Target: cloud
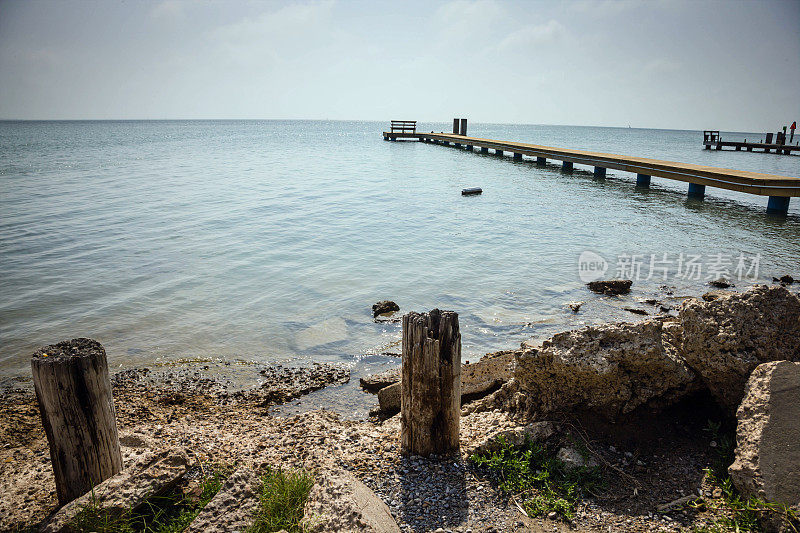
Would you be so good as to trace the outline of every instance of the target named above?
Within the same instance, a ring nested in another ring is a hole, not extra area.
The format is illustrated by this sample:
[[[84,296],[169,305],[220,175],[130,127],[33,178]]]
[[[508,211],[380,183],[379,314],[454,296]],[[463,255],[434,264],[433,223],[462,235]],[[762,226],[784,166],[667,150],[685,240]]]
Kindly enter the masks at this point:
[[[186,0],[164,0],[153,7],[150,12],[150,16],[155,19],[171,19],[183,16],[186,5]]]
[[[331,22],[334,2],[330,0],[326,1],[288,4],[276,10],[264,11],[256,15],[245,17],[235,22],[219,26],[211,31],[208,36],[209,55],[207,61],[222,66],[226,65],[246,69],[250,68],[255,76],[259,72],[264,73],[271,67],[292,62],[303,63],[309,54],[323,54],[330,50],[336,34],[336,25]]]
[[[497,50],[501,52],[524,51],[529,52],[531,48],[558,42],[566,35],[567,31],[563,25],[555,20],[552,19],[546,23],[538,25],[529,25],[521,28],[510,34],[498,44]]]
[[[504,6],[496,0],[455,0],[441,6],[436,13],[436,17],[440,25],[439,29],[442,43],[449,46],[458,46],[478,42],[498,32],[499,26],[508,16]]]
[[[642,74],[649,76],[658,76],[674,74],[682,69],[682,63],[678,61],[672,60],[665,58],[658,58],[648,61],[642,68]]]

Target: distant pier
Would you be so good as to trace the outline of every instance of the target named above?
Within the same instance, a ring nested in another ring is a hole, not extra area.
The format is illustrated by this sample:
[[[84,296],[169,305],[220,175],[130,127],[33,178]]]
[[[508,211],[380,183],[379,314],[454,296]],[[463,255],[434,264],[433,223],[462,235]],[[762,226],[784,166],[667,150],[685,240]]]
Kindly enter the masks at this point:
[[[790,198],[800,196],[800,178],[658,160],[620,155],[550,147],[518,142],[467,137],[467,119],[455,119],[452,133],[416,132],[416,121],[403,121],[403,131],[397,131],[397,127],[382,133],[385,141],[412,140],[473,151],[477,149],[487,155],[491,149],[496,155],[513,154],[514,160],[522,160],[524,156],[535,158],[537,165],[544,165],[548,159],[562,161],[562,170],[571,172],[574,164],[593,166],[595,178],[605,178],[607,168],[637,173],[637,187],[648,187],[653,176],[689,183],[688,196],[702,199],[706,187],[713,187],[768,197],[767,213],[787,214]]]
[[[774,137],[776,142],[773,142],[773,133],[766,133],[764,138],[757,141],[738,141],[722,140],[719,131],[709,130],[705,130],[704,135],[703,144],[705,149],[710,150],[710,149],[721,150],[727,148],[737,151],[742,151],[770,153],[791,155],[795,152],[800,152],[800,145],[785,144],[785,134],[783,137],[779,134]]]

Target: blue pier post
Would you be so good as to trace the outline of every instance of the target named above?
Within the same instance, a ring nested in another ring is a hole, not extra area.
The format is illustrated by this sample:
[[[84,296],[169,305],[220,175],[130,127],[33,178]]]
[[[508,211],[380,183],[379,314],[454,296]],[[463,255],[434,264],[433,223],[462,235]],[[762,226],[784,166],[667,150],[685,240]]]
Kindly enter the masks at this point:
[[[649,187],[650,185],[651,180],[651,176],[637,173],[637,177],[636,186],[639,187]]]
[[[604,179],[606,176],[606,168],[602,167],[595,166],[594,171],[594,177],[600,179]]]
[[[688,196],[692,198],[696,198],[703,199],[705,192],[705,185],[690,183],[688,190]]]
[[[495,155],[499,156],[503,156],[503,150],[497,149],[495,149]]]
[[[461,144],[459,143],[454,143],[454,146],[457,148],[461,148]]]
[[[542,166],[546,164],[546,158],[544,157],[537,157],[536,160],[536,164]]]
[[[489,150],[487,147],[481,147],[481,153],[488,154]]]
[[[567,161],[563,161],[562,166],[562,170],[566,172],[572,172],[573,168],[573,162]]]
[[[791,197],[770,196],[769,195],[767,209],[767,213],[774,214],[784,215],[788,214],[789,203]]]
[[[516,153],[516,151],[513,155],[513,159],[516,160],[522,160],[523,157],[521,153]]]
[[[466,145],[465,149],[468,151],[473,151],[473,146],[471,145]]]

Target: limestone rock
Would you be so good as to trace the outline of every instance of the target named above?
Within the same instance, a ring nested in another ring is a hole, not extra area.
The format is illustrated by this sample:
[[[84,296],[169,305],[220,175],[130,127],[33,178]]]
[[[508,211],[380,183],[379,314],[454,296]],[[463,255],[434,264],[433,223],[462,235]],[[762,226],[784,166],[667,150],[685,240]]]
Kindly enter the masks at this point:
[[[727,296],[733,294],[737,294],[733,291],[721,290],[713,290],[707,292],[702,295],[702,299],[707,302],[713,301],[719,299],[720,297]]]
[[[127,433],[120,433],[119,438],[120,446],[135,449],[155,449],[155,444],[152,438],[142,433],[133,432]]]
[[[632,285],[632,280],[614,279],[616,280],[600,280],[587,283],[588,288],[593,292],[612,296],[617,295],[625,294],[629,293]]]
[[[65,532],[69,530],[69,524],[81,511],[91,503],[114,514],[121,514],[129,510],[138,508],[149,498],[167,492],[182,478],[189,468],[189,457],[184,449],[168,449],[156,453],[146,452],[132,465],[96,486],[89,492],[67,504],[54,514],[41,531],[45,533]]]
[[[259,505],[259,501],[262,485],[262,481],[254,470],[247,468],[240,468],[229,477],[214,497],[203,509],[184,532],[189,533],[231,533],[245,531],[253,522],[254,515]]]
[[[612,420],[639,407],[652,403],[668,403],[681,397],[694,388],[695,376],[683,362],[675,343],[680,337],[680,327],[676,323],[657,320],[646,320],[633,324],[625,323],[594,326],[557,334],[537,348],[528,348],[517,357],[513,383],[506,384],[486,402],[513,411],[523,410],[524,416],[541,415],[575,409],[586,409],[595,411]]]
[[[742,399],[745,384],[751,371],[761,363],[779,360],[800,361],[800,299],[781,286],[757,285],[745,292],[722,295],[712,301],[688,300],[683,303],[679,313],[680,322],[683,329],[681,352],[687,364],[695,371],[721,405],[733,413]]]
[[[476,454],[483,455],[499,450],[501,447],[499,440],[501,437],[515,447],[521,447],[527,442],[540,442],[545,441],[551,437],[556,433],[556,427],[554,423],[549,421],[539,421],[530,423],[524,426],[501,431],[488,437],[469,452],[468,455]]]
[[[519,352],[514,350],[506,350],[485,355],[479,361],[462,365],[461,375],[462,385],[462,404],[484,396],[499,389],[501,385],[512,378],[514,357]]]
[[[388,506],[366,486],[351,474],[343,470],[322,473],[312,489],[305,507],[304,525],[308,531],[315,533],[354,533],[358,532],[379,533],[399,533],[400,529],[392,516]]]
[[[734,484],[744,495],[757,497],[767,501],[792,506],[800,506],[800,363],[783,361],[760,364],[752,373],[747,383],[745,395],[737,411],[737,445],[734,462],[728,469]],[[771,530],[780,531],[779,523],[766,524]]]
[[[382,412],[387,414],[397,412],[401,409],[401,383],[397,382],[382,389],[378,392],[379,407]]]
[[[372,308],[373,316],[376,317],[382,314],[392,313],[400,310],[399,305],[392,301],[384,300],[385,301],[380,301],[373,305]]]
[[[366,391],[375,393],[381,389],[400,381],[401,375],[400,367],[394,368],[375,374],[360,378],[360,386]]]
[[[513,374],[513,366],[514,356],[520,351],[508,350],[488,354],[475,363],[462,365],[461,374],[461,400],[462,404],[485,396],[499,389],[506,381],[510,380]],[[401,407],[399,375],[397,382],[378,390],[378,396],[380,411],[386,414],[391,414],[399,411]],[[375,375],[376,381],[380,375],[385,377],[387,373]]]
[[[579,450],[571,446],[567,446],[559,449],[556,456],[564,465],[565,469],[568,471],[573,471],[583,467],[592,468],[597,467],[597,462],[591,458],[587,459],[581,454]]]

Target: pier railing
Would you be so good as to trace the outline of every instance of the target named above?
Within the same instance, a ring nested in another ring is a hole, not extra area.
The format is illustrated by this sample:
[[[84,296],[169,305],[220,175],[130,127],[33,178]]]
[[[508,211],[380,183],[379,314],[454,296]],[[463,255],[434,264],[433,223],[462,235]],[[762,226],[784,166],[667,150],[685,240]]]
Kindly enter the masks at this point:
[[[408,133],[416,133],[416,121],[411,121],[391,120],[391,132]]]

